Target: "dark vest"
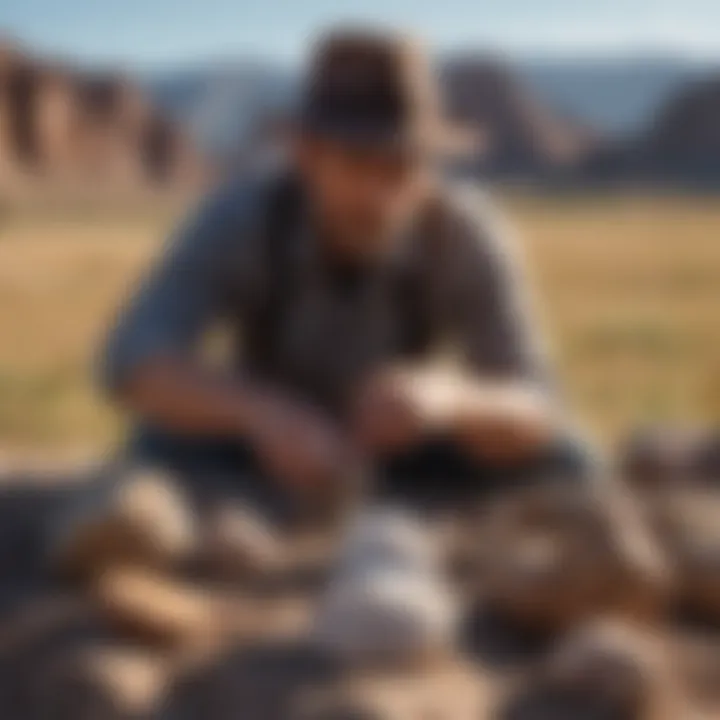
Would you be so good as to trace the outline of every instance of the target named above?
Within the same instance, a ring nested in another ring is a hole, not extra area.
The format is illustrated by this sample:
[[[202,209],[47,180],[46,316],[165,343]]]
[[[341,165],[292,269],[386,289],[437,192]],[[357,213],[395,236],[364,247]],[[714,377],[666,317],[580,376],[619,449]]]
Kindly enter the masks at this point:
[[[277,344],[288,308],[293,300],[293,289],[297,282],[294,270],[292,244],[298,236],[297,227],[302,221],[302,189],[291,175],[275,180],[269,192],[261,220],[262,252],[261,264],[266,273],[263,290],[255,300],[251,308],[243,307],[242,314],[246,321],[243,325],[242,355],[244,363],[257,376],[270,379],[280,374],[282,359]],[[434,286],[432,279],[442,249],[447,217],[446,207],[442,198],[434,197],[423,209],[416,241],[422,244],[417,262],[412,263],[412,267],[395,273],[392,280],[392,296],[402,330],[395,355],[400,358],[416,358],[427,354],[440,340],[440,329],[435,308],[437,304],[428,289]]]

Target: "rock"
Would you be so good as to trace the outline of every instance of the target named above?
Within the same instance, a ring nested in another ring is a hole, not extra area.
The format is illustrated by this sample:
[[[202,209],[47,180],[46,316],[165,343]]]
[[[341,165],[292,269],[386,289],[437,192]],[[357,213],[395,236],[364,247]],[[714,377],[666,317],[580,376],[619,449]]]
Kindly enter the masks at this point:
[[[302,641],[286,640],[241,646],[234,652],[227,654],[193,678],[185,680],[174,703],[182,710],[190,705],[192,712],[187,718],[201,718],[211,720],[234,720],[241,718],[271,720],[295,720],[309,713],[311,719],[313,710],[320,710],[324,703],[307,702],[308,695],[324,700],[340,680],[336,667]]]
[[[452,645],[456,619],[455,599],[444,585],[437,566],[437,552],[430,537],[431,527],[401,510],[390,508],[370,509],[363,513],[350,533],[326,595],[321,602],[314,628],[314,639],[320,646],[343,662],[360,665],[378,663],[404,663],[425,660],[446,654]]]
[[[639,149],[640,157],[645,171],[657,176],[695,181],[717,181],[720,164],[720,78],[710,73],[707,78],[689,83],[668,99],[667,103],[658,109],[655,119]]]
[[[683,627],[680,632],[673,633],[673,653],[677,660],[679,679],[689,698],[694,704],[708,712],[708,717],[714,717],[720,709],[720,643],[714,634],[707,633],[707,628],[700,628],[698,632],[689,632]]]
[[[693,466],[693,473],[699,478],[710,484],[716,485],[720,484],[720,432],[715,430],[707,433],[694,459]]]
[[[387,571],[341,579],[330,590],[321,606],[314,630],[314,639],[318,644],[340,660],[351,664],[395,663],[412,664],[443,656],[451,648],[456,619],[453,597],[427,580]]]
[[[49,539],[51,568],[60,575],[72,578],[87,579],[102,573],[105,568],[122,564],[162,568],[174,566],[184,561],[197,549],[197,534],[194,514],[182,492],[171,476],[157,471],[141,468],[111,470],[106,477],[96,480],[62,511],[50,530]]]
[[[313,698],[311,702],[301,703],[294,713],[291,720],[385,720],[388,714],[384,714],[379,709],[372,707],[372,704],[354,696],[346,697],[347,693],[333,693],[327,697]]]
[[[287,553],[277,534],[265,520],[250,507],[236,504],[223,504],[210,511],[204,523],[203,539],[199,562],[202,571],[217,580],[241,581],[249,578],[266,577],[274,574],[283,568]]]
[[[71,647],[47,660],[40,666],[33,705],[36,714],[31,716],[51,720],[129,720],[133,718],[157,717],[168,691],[172,676],[171,665],[166,658],[135,647],[96,644]]]
[[[415,668],[412,672],[383,669],[376,672],[348,674],[341,686],[334,694],[335,707],[355,712],[359,718],[371,718],[379,720],[401,720],[405,719],[434,720],[465,720],[494,717],[491,713],[493,692],[487,678],[472,664],[456,659],[439,666]]]
[[[165,186],[180,187],[196,185],[207,173],[199,154],[184,132],[160,112],[138,86],[119,74],[86,72],[59,63],[34,57],[21,48],[0,41],[0,178],[49,179],[64,190],[76,183],[86,187],[100,183],[135,188]]]
[[[586,718],[596,720],[662,720],[683,717],[679,687],[674,680],[670,649],[654,630],[612,620],[600,619],[581,627],[560,643],[520,690],[512,693],[499,716],[506,720],[557,719]]]
[[[607,485],[598,489],[597,499],[598,507],[606,522],[609,539],[608,578],[613,577],[609,590],[609,609],[616,614],[643,622],[653,622],[667,619],[676,596],[678,581],[677,567],[671,555],[667,553],[661,535],[656,532],[651,510],[641,497],[621,485]]]
[[[624,478],[640,489],[649,490],[668,485],[707,482],[717,482],[720,478],[720,438],[717,433],[708,429],[693,427],[679,428],[665,427],[645,430],[637,433],[624,444],[619,450],[621,472]]]
[[[369,507],[361,511],[350,526],[341,547],[337,571],[353,573],[376,567],[389,567],[418,570],[423,573],[434,573],[438,570],[441,557],[440,539],[437,533],[435,524],[425,520],[418,514],[399,506],[378,505]]]
[[[36,646],[41,646],[50,638],[71,634],[85,635],[98,633],[101,628],[100,619],[88,599],[69,595],[50,594],[26,600],[14,611],[5,613],[0,624],[0,663],[13,663],[19,655]]]
[[[476,130],[482,140],[477,157],[472,158],[473,168],[500,175],[552,173],[577,166],[599,146],[598,140],[587,128],[554,113],[540,101],[511,68],[487,58],[467,56],[450,61],[443,68],[443,86],[449,111],[454,118]]]
[[[224,620],[224,604],[207,590],[172,580],[150,571],[133,568],[116,567],[107,569],[96,581],[93,588],[93,596],[101,611],[110,624],[126,636],[140,638],[149,643],[180,647],[195,643],[210,643],[221,633]]]
[[[540,486],[514,492],[490,506],[476,533],[475,588],[479,601],[494,608],[523,627],[543,632],[556,632],[609,607],[619,613],[648,619],[660,615],[666,610],[673,583],[672,569],[634,500],[616,488],[564,486]]]
[[[701,487],[681,487],[667,489],[656,498],[653,504],[657,527],[677,568],[679,599],[683,607],[714,621],[720,621],[720,522],[720,489]]]
[[[61,595],[50,594],[26,600],[14,610],[4,614],[0,628],[0,718],[53,717],[47,714],[34,715],[30,710],[37,696],[42,674],[39,670],[48,659],[71,644],[94,641],[107,635],[107,629],[88,599]]]

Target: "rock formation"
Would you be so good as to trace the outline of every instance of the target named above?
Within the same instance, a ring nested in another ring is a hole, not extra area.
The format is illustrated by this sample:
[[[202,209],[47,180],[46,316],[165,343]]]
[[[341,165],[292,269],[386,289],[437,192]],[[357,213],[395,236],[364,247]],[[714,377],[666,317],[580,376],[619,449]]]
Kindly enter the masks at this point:
[[[183,184],[197,180],[203,173],[202,164],[191,143],[175,124],[160,114],[137,87],[120,75],[85,72],[48,61],[37,60],[8,43],[0,44],[0,177],[14,179],[42,178],[59,182],[100,183],[138,187]]]
[[[506,65],[490,60],[470,58],[450,61],[443,69],[443,82],[451,115],[462,123],[470,125],[481,135],[481,150],[473,162],[473,169],[501,175],[543,175],[576,167],[594,149],[596,142],[588,130],[573,122],[555,114],[536,97]]]
[[[662,177],[717,181],[720,177],[720,76],[715,76],[689,86],[672,98],[656,118],[643,143],[642,152],[644,169]]]

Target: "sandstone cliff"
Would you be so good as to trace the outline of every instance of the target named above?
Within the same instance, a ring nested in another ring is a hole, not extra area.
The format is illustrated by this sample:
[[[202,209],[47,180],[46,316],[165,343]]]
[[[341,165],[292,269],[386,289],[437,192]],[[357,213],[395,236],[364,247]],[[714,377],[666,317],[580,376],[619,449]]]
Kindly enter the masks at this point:
[[[26,183],[38,180],[65,185],[71,183],[94,185],[104,184],[137,188],[193,183],[204,173],[202,163],[191,142],[177,125],[159,113],[136,86],[119,74],[87,72],[36,59],[7,43],[0,43],[0,179],[10,183]]]

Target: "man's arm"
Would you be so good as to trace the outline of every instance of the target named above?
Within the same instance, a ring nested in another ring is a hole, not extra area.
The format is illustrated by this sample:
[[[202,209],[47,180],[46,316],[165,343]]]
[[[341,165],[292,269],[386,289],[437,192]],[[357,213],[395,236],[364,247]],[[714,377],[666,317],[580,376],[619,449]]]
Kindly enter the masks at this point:
[[[451,270],[453,282],[451,310],[457,345],[466,369],[442,380],[426,383],[426,406],[444,423],[450,426],[465,445],[485,456],[522,457],[535,451],[554,436],[558,429],[558,413],[548,373],[537,321],[532,316],[527,287],[510,234],[483,198],[470,198],[460,214],[456,240],[457,251]]]
[[[445,239],[452,244],[446,263],[438,264],[437,277],[443,285],[443,322],[453,339],[460,362],[432,366],[384,368],[361,387],[354,409],[354,429],[361,445],[373,451],[391,451],[410,446],[429,433],[453,437],[471,452],[487,460],[510,461],[523,458],[539,449],[557,433],[557,414],[537,337],[537,327],[529,317],[528,304],[523,298],[525,287],[509,252],[503,231],[490,223],[476,205],[456,209],[451,238]]]
[[[243,277],[251,257],[243,257],[252,210],[247,192],[237,189],[234,199],[228,190],[210,199],[172,240],[130,303],[124,310],[109,337],[104,353],[103,378],[107,388],[115,399],[135,413],[172,430],[179,429],[202,433],[231,434],[238,432],[245,419],[246,389],[202,372],[195,362],[194,357],[205,332],[224,312],[227,266],[232,262],[238,271],[237,283],[240,288],[248,281]]]
[[[230,376],[204,366],[197,359],[198,346],[208,328],[226,313],[230,281],[233,286],[234,312],[241,312],[261,269],[257,267],[252,243],[254,199],[242,191],[224,194],[211,200],[172,242],[117,323],[105,350],[104,375],[106,386],[117,401],[136,415],[172,432],[219,437],[240,438],[253,444],[274,474],[299,483],[330,471],[339,444],[333,430],[319,414],[249,377]]]

